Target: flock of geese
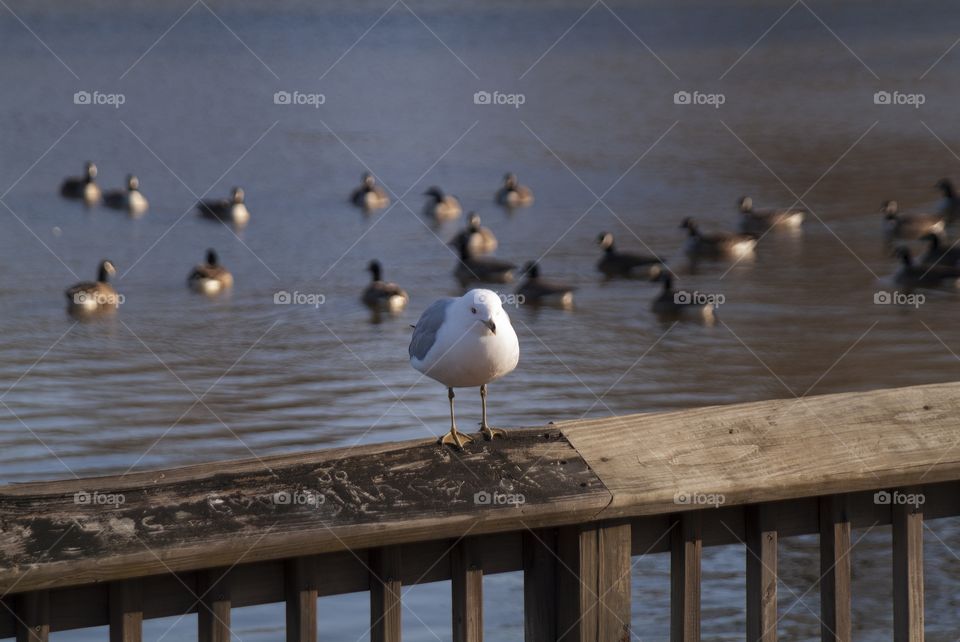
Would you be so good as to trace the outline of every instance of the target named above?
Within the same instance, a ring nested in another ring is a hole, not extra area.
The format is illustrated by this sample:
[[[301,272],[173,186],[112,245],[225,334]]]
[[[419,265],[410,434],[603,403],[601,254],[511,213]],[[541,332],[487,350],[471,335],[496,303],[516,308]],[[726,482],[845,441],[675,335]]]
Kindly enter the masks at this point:
[[[947,227],[960,218],[960,200],[950,179],[941,179],[936,185],[944,197],[934,213],[901,212],[897,201],[885,201],[880,209],[884,217],[884,239],[890,244],[919,240],[927,243],[926,251],[917,262],[906,245],[894,247],[900,264],[893,281],[904,288],[960,288],[960,248],[947,242]],[[735,231],[704,232],[693,218],[684,218],[679,227],[687,232],[682,252],[691,263],[752,260],[759,240],[769,232],[799,232],[808,212],[800,208],[756,209],[750,196],[739,200],[739,229]],[[695,320],[711,324],[716,318],[715,303],[679,295],[674,288],[674,276],[663,259],[655,255],[623,251],[616,246],[613,235],[604,231],[597,238],[602,254],[596,268],[608,278],[630,278],[662,283],[662,289],[651,305],[653,313],[664,320]],[[449,241],[460,256],[453,273],[463,288],[473,284],[508,284],[513,282],[517,265],[493,256],[499,244],[492,230],[482,225],[479,214],[470,212],[466,227]],[[144,214],[149,206],[135,175],[128,175],[125,189],[102,191],[96,182],[97,166],[89,161],[82,176],[65,179],[59,192],[64,197],[128,212],[132,217]],[[83,317],[115,312],[122,298],[108,282],[116,269],[108,259],[100,263],[97,281],[79,283],[66,291],[70,313]],[[528,261],[522,268],[522,279],[514,293],[525,304],[572,307],[574,286],[542,277],[537,261]],[[398,313],[410,302],[407,292],[396,283],[384,280],[382,263],[374,259],[367,266],[371,279],[361,295],[362,302],[375,312]],[[186,281],[193,291],[215,296],[233,287],[233,276],[220,264],[215,250],[208,249],[204,262],[195,266]],[[241,227],[250,220],[242,188],[235,187],[228,198],[200,201],[196,206],[197,214],[205,218]],[[424,215],[437,222],[453,221],[463,216],[459,199],[434,186],[425,191]],[[350,195],[350,202],[367,212],[389,207],[390,197],[368,172]],[[534,192],[511,173],[506,175],[493,200],[510,210],[533,205]]]

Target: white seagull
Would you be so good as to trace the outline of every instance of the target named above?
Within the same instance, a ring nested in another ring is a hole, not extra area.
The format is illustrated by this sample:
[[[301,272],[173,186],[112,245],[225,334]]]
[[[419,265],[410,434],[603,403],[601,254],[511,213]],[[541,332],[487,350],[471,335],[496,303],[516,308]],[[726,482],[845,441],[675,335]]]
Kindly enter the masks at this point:
[[[426,309],[415,326],[409,349],[410,363],[418,371],[447,386],[451,421],[450,431],[439,440],[460,450],[474,439],[457,430],[454,417],[454,388],[479,386],[482,404],[481,431],[488,440],[505,435],[503,430],[492,428],[487,424],[486,409],[487,384],[500,378],[514,370],[519,360],[519,346],[517,336],[497,294],[487,289],[474,289],[459,298],[445,298],[437,300]]]

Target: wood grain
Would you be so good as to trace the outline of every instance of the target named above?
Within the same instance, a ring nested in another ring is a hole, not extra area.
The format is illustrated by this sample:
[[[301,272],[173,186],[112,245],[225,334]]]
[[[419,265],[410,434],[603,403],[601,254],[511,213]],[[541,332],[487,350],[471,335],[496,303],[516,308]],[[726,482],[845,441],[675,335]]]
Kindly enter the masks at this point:
[[[770,504],[747,506],[745,511],[746,549],[746,625],[748,642],[777,642],[778,533]]]
[[[477,538],[464,538],[454,544],[450,553],[453,642],[483,642],[483,568]]]
[[[820,498],[820,565],[821,637],[822,641],[841,642],[850,642],[852,633],[851,608],[852,599],[851,586],[851,525],[847,514],[848,498],[840,495]]]
[[[924,638],[924,583],[923,560],[923,512],[918,504],[899,503],[892,505],[893,541],[894,630],[894,642],[922,642]],[[902,497],[918,496],[919,488],[905,488],[900,491]]]
[[[701,589],[702,527],[702,513],[698,511],[678,515],[674,525],[670,532],[671,542],[671,642],[700,642],[701,606],[700,593]]]

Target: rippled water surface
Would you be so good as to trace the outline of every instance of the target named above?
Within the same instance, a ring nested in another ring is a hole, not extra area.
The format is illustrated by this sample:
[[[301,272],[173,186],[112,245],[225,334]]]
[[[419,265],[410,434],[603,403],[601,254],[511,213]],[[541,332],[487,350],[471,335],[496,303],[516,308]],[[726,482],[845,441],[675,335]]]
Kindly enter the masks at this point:
[[[510,308],[523,353],[518,371],[490,388],[493,419],[503,426],[954,380],[960,341],[955,294],[932,293],[920,308],[874,305],[874,294],[896,266],[881,243],[879,203],[893,197],[909,208],[933,205],[940,176],[960,177],[957,50],[943,55],[959,35],[948,3],[798,3],[750,2],[476,4],[409,1],[396,3],[12,2],[0,14],[0,305],[0,482],[101,474],[368,442],[428,437],[445,429],[447,408],[443,388],[411,370],[405,354],[412,322],[435,297],[459,294],[447,241],[461,224],[432,225],[419,215],[423,189],[436,183],[456,195],[500,236],[499,255],[520,263],[540,256],[543,273],[578,285],[574,310]],[[694,215],[708,228],[732,228],[743,193],[763,207],[803,201],[814,212],[801,235],[764,237],[753,263],[686,270],[679,258],[681,218]],[[648,310],[658,288],[648,283],[600,280],[596,235],[611,230],[623,248],[648,248],[673,260],[681,288],[725,296],[716,327],[662,324]],[[861,639],[889,639],[889,528],[869,532],[855,550],[856,620]],[[704,630],[711,638],[738,639],[743,619],[743,550],[729,546],[705,552]],[[799,538],[782,545],[781,631],[787,640],[818,636],[815,543]],[[57,184],[89,158],[99,163],[101,185],[116,186],[134,171],[152,207],[140,220],[58,199]],[[956,630],[957,558],[949,553],[959,531],[942,521],[928,534],[928,589],[928,635],[938,641]],[[92,276],[105,256],[116,262],[124,303],[115,319],[75,324],[64,312],[63,288]],[[635,627],[642,640],[667,638],[668,558],[640,559],[634,577]],[[520,576],[488,577],[485,611],[489,640],[514,640],[522,635]],[[408,594],[408,640],[447,638],[450,595],[440,585],[417,587]],[[358,300],[372,257],[411,293],[409,310],[376,324]],[[190,208],[200,194],[225,195],[232,185],[244,186],[253,221],[240,233],[196,218]],[[232,294],[213,302],[187,292],[184,276],[212,245],[237,279]],[[366,628],[365,596],[320,600],[324,639],[356,640]],[[364,216],[345,202],[366,164],[403,201],[386,211]],[[280,640],[283,611],[273,606],[236,612],[238,635],[245,640]],[[536,205],[511,214],[494,207],[492,194],[508,169],[536,190]],[[146,639],[179,639],[192,633],[192,618],[150,622]],[[878,90],[924,94],[921,108],[873,104]],[[123,106],[74,105],[77,90],[124,95]],[[473,104],[480,91],[524,94],[522,107]],[[274,104],[277,90],[325,95],[322,106]],[[674,104],[677,91],[724,94],[722,106]],[[274,305],[279,290],[323,297],[323,305]],[[466,391],[457,398],[464,425],[479,416],[479,395]],[[62,636],[93,640],[96,631]]]

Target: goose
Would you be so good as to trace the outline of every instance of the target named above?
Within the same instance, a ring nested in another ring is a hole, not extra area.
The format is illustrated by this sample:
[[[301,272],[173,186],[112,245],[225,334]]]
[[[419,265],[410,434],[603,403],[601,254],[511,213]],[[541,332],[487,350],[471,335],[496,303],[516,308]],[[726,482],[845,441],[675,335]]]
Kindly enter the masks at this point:
[[[510,262],[488,256],[475,256],[471,254],[468,243],[462,239],[458,246],[460,259],[453,273],[463,286],[472,282],[493,283],[509,283],[513,281],[513,271],[516,266]]]
[[[680,227],[688,230],[688,238],[684,248],[685,253],[691,258],[716,259],[739,259],[753,257],[757,241],[755,236],[748,234],[739,234],[727,232],[719,232],[707,235],[701,233],[697,224],[692,218],[688,217],[683,220]]]
[[[884,215],[885,226],[883,231],[888,239],[896,239],[913,240],[930,233],[943,235],[946,223],[942,216],[933,214],[913,213],[900,213],[898,201],[888,200],[883,203],[880,210]]]
[[[409,301],[409,296],[402,288],[395,283],[382,281],[382,267],[379,261],[373,260],[368,265],[368,270],[371,274],[372,280],[364,290],[362,296],[363,303],[375,311],[398,312],[404,309]]]
[[[564,308],[572,307],[574,287],[565,283],[548,280],[541,277],[538,264],[533,260],[525,264],[524,268],[525,278],[515,292],[520,303],[529,303],[534,305],[547,304],[554,304]]]
[[[957,288],[960,284],[960,268],[940,265],[931,265],[923,266],[914,264],[909,249],[905,247],[899,247],[896,252],[901,261],[901,265],[894,276],[894,280],[897,284],[911,288],[937,288],[942,287]]]
[[[431,187],[423,194],[430,197],[424,208],[424,212],[427,216],[439,221],[453,220],[461,216],[462,210],[458,199],[452,195],[446,194],[438,187]]]
[[[498,242],[492,231],[488,228],[481,226],[481,220],[479,215],[475,212],[471,212],[468,217],[468,226],[450,241],[450,246],[459,247],[460,243],[465,240],[468,243],[471,254],[475,256],[491,254],[498,248]]]
[[[351,202],[355,205],[369,211],[385,208],[389,205],[390,199],[386,192],[383,188],[376,184],[374,177],[369,173],[365,173],[362,178],[361,186],[355,189],[351,196]]]
[[[80,199],[89,204],[93,204],[100,200],[101,196],[101,191],[95,181],[98,171],[96,165],[92,162],[87,161],[85,165],[85,169],[84,176],[78,177],[70,177],[64,180],[60,189],[60,194],[64,197],[74,199]]]
[[[682,321],[698,321],[712,325],[716,320],[716,306],[711,302],[692,301],[689,293],[679,293],[673,289],[673,280],[670,274],[665,272],[659,277],[663,284],[663,288],[658,296],[652,303],[652,312],[662,320]]]
[[[89,314],[101,312],[110,312],[115,311],[123,299],[108,282],[109,278],[115,274],[116,270],[112,262],[104,259],[100,264],[97,280],[93,282],[81,282],[67,289],[65,293],[68,300],[68,308],[72,313],[81,314]]]
[[[230,199],[220,199],[202,200],[197,204],[197,208],[201,215],[207,218],[243,226],[248,222],[250,216],[245,204],[245,197],[244,190],[239,187],[233,187]]]
[[[956,243],[948,247],[944,247],[941,236],[937,234],[929,233],[918,239],[928,243],[928,247],[926,252],[920,260],[921,264],[928,265],[937,264],[935,265],[956,266],[960,261],[960,246]]]
[[[655,256],[642,255],[618,251],[615,247],[613,234],[604,231],[598,237],[598,244],[603,248],[604,253],[597,265],[597,269],[609,277],[619,276],[628,277],[637,277],[652,280],[657,278],[665,268],[663,261]]]
[[[519,184],[516,174],[511,173],[506,173],[503,184],[496,194],[496,202],[509,208],[525,207],[533,204],[534,200],[534,196],[532,190],[528,187]]]
[[[219,263],[218,256],[214,249],[208,249],[206,253],[206,263],[196,265],[188,276],[187,282],[189,287],[196,292],[211,295],[217,294],[232,287],[233,283],[233,278],[230,272]]]
[[[127,185],[126,189],[120,190],[111,190],[104,193],[103,198],[103,202],[105,206],[115,209],[128,211],[131,214],[135,215],[144,213],[148,208],[148,203],[146,199],[139,190],[139,182],[137,177],[131,174],[127,176],[126,181]]]
[[[794,230],[800,229],[806,214],[805,210],[798,208],[757,210],[753,208],[752,198],[744,195],[739,202],[739,206],[742,216],[739,229],[744,233],[757,233],[761,234],[775,228]]]
[[[941,215],[945,217],[949,224],[960,218],[960,198],[957,194],[953,184],[951,180],[947,178],[942,178],[934,185],[942,192],[943,196],[938,210]]]

